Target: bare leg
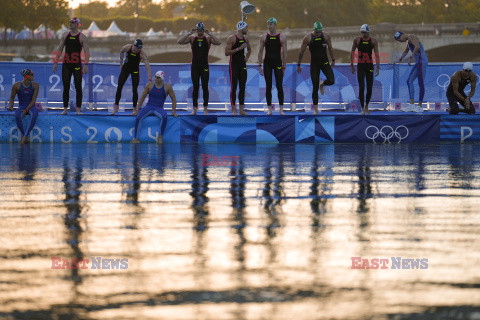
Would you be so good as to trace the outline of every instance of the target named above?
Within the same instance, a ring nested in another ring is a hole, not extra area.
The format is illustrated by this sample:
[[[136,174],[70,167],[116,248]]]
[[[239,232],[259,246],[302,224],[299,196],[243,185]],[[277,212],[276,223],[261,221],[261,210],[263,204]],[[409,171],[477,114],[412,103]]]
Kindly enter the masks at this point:
[[[193,107],[193,111],[189,114],[192,115],[196,115],[197,111],[197,107]]]
[[[239,114],[242,115],[248,115],[244,110],[244,105],[240,105],[240,109]]]
[[[111,115],[115,115],[116,113],[117,111],[118,113],[119,106],[115,104],[114,103],[114,108],[112,113],[111,114]]]
[[[82,114],[80,110],[80,108],[76,108],[76,111],[77,115],[81,115]]]
[[[272,105],[268,106],[268,111],[266,115],[272,115],[272,106],[270,106]]]
[[[313,105],[314,107],[314,113],[312,114],[317,115],[318,113],[318,105]]]
[[[204,106],[204,115],[208,115],[209,114],[208,111],[207,106]]]
[[[285,115],[284,111],[283,110],[283,105],[280,105],[279,107],[279,111],[281,115]]]
[[[59,115],[67,115],[68,109],[64,109],[64,111]]]
[[[321,95],[324,95],[325,91],[324,90],[324,82],[322,81],[319,86]]]
[[[163,136],[162,135],[158,135],[157,139],[156,140],[157,144],[163,144]]]
[[[237,105],[232,105],[232,115],[237,115],[236,106]]]
[[[135,137],[132,141],[132,143],[137,144],[141,142],[136,138]]]

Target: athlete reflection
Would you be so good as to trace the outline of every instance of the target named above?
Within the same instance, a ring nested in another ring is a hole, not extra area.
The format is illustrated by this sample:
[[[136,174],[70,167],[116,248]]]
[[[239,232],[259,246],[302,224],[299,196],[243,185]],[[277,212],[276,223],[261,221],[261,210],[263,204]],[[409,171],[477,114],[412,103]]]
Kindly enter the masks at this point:
[[[25,144],[29,142],[28,136],[33,128],[38,116],[38,111],[34,106],[39,90],[39,84],[34,81],[34,73],[29,69],[23,69],[20,73],[24,78],[23,80],[15,83],[12,87],[8,110],[13,111],[15,95],[18,95],[19,106],[15,113],[17,125],[22,135],[21,143]],[[22,120],[27,114],[31,115],[30,123],[26,132],[25,132]]]
[[[160,119],[160,132],[157,138],[157,143],[163,143],[163,135],[167,122],[167,114],[163,107],[167,95],[169,95],[172,100],[172,115],[176,117],[178,116],[175,111],[177,102],[174,91],[171,85],[164,82],[165,74],[163,71],[158,71],[155,75],[155,82],[148,82],[139,101],[135,126],[135,137],[132,142],[135,143],[139,143],[138,135],[141,130],[141,124],[144,119],[150,115],[154,115]],[[148,94],[149,98],[146,108],[142,109],[142,105]]]
[[[428,61],[423,45],[419,40],[415,34],[405,34],[401,31],[397,31],[394,36],[395,40],[401,42],[407,42],[407,46],[399,60],[400,63],[407,55],[409,51],[413,51],[409,57],[408,56],[409,66],[413,57],[415,60],[415,64],[410,73],[407,82],[410,98],[410,103],[406,107],[402,108],[402,111],[409,112],[411,111],[416,112],[423,112],[423,108],[422,105],[425,92],[425,88],[424,83]],[[419,89],[420,89],[418,106],[414,106],[414,89],[413,82],[417,79],[418,81]]]
[[[115,100],[114,109],[112,115],[118,112],[119,104],[123,87],[130,74],[131,77],[133,98],[132,96],[134,114],[137,106],[138,98],[138,93],[137,89],[139,84],[139,65],[142,60],[145,64],[149,82],[152,81],[151,76],[151,70],[146,52],[143,49],[143,43],[141,39],[136,39],[133,44],[123,46],[120,52],[120,61],[121,71],[118,79],[118,83]],[[125,55],[126,58],[124,62]]]
[[[477,75],[473,71],[473,64],[470,62],[466,62],[463,66],[463,70],[458,71],[453,74],[450,81],[446,94],[449,104],[449,114],[457,114],[461,112],[469,114],[475,114],[475,109],[470,99],[475,93],[477,79]],[[465,87],[469,84],[471,85],[471,90],[468,97],[464,91]],[[459,102],[464,108],[460,108],[458,105]]]
[[[189,33],[178,39],[177,44],[190,44],[192,52],[191,75],[193,87],[192,97],[193,103],[193,110],[192,115],[196,115],[198,104],[199,82],[201,78],[203,96],[204,114],[208,116],[208,111],[209,91],[208,87],[209,77],[208,53],[211,45],[220,45],[221,41],[212,34],[209,30],[205,29],[203,22],[199,22]],[[192,36],[195,31],[197,32],[197,36]]]
[[[62,34],[62,39],[56,51],[53,55],[54,64],[53,67],[53,72],[56,73],[58,61],[65,47],[65,54],[62,61],[63,63],[62,67],[63,97],[64,110],[60,115],[66,115],[68,111],[69,98],[70,82],[73,74],[76,92],[76,110],[77,114],[80,114],[82,99],[82,74],[87,74],[88,70],[89,52],[89,47],[87,37],[79,31],[80,21],[78,18],[72,18],[69,24],[70,32]],[[83,61],[84,63],[82,71],[82,57],[81,53],[82,49],[84,53]]]

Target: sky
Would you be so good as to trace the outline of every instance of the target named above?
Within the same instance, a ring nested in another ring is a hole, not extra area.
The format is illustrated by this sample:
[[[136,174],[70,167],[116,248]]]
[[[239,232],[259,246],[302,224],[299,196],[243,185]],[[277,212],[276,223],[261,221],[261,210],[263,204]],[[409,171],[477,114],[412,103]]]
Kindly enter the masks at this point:
[[[71,8],[75,8],[79,6],[79,4],[85,4],[90,2],[90,0],[69,0],[69,5]],[[102,0],[105,1],[109,4],[109,7],[113,6],[116,2],[118,0]]]

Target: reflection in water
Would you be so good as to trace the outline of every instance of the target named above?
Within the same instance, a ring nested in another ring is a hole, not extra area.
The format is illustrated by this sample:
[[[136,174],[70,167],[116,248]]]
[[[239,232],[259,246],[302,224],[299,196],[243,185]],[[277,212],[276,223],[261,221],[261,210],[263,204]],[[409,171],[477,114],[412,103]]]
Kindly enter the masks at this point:
[[[267,320],[356,319],[473,319],[480,307],[477,297],[480,293],[478,263],[480,259],[478,224],[480,220],[480,149],[475,145],[345,145],[181,145],[42,145],[16,146],[0,144],[0,261],[0,319],[263,319]],[[351,256],[374,258],[427,258],[430,266],[425,270],[351,270]],[[93,256],[112,258],[128,257],[129,264],[126,270],[51,269],[51,257],[60,256],[69,259],[89,259]],[[239,156],[238,166],[210,167],[202,165],[201,153]]]

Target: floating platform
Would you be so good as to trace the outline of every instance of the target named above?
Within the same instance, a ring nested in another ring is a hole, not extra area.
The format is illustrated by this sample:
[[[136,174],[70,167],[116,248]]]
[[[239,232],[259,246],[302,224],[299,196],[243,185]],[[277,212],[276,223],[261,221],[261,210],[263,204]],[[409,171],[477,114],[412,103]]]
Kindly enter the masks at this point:
[[[250,112],[248,116],[233,116],[223,112],[212,113],[204,116],[200,110],[199,115],[191,116],[184,112],[180,112],[178,117],[169,116],[163,138],[164,143],[325,143],[409,143],[476,142],[480,141],[480,115],[450,115],[446,113],[426,112],[420,114],[383,111],[375,111],[370,115],[361,115],[357,113],[335,112],[322,112],[318,115],[296,112],[286,112],[286,116],[278,115],[267,116],[262,112]],[[135,117],[128,113],[120,113],[112,117],[105,112],[96,111],[77,115],[71,112],[65,116],[49,112],[40,114],[30,136],[31,143],[130,143],[134,136]],[[16,124],[13,112],[0,112],[0,143],[17,143],[21,137]],[[159,131],[159,118],[149,117],[144,120],[139,140],[154,143]],[[24,120],[25,127],[29,119],[28,115]]]

